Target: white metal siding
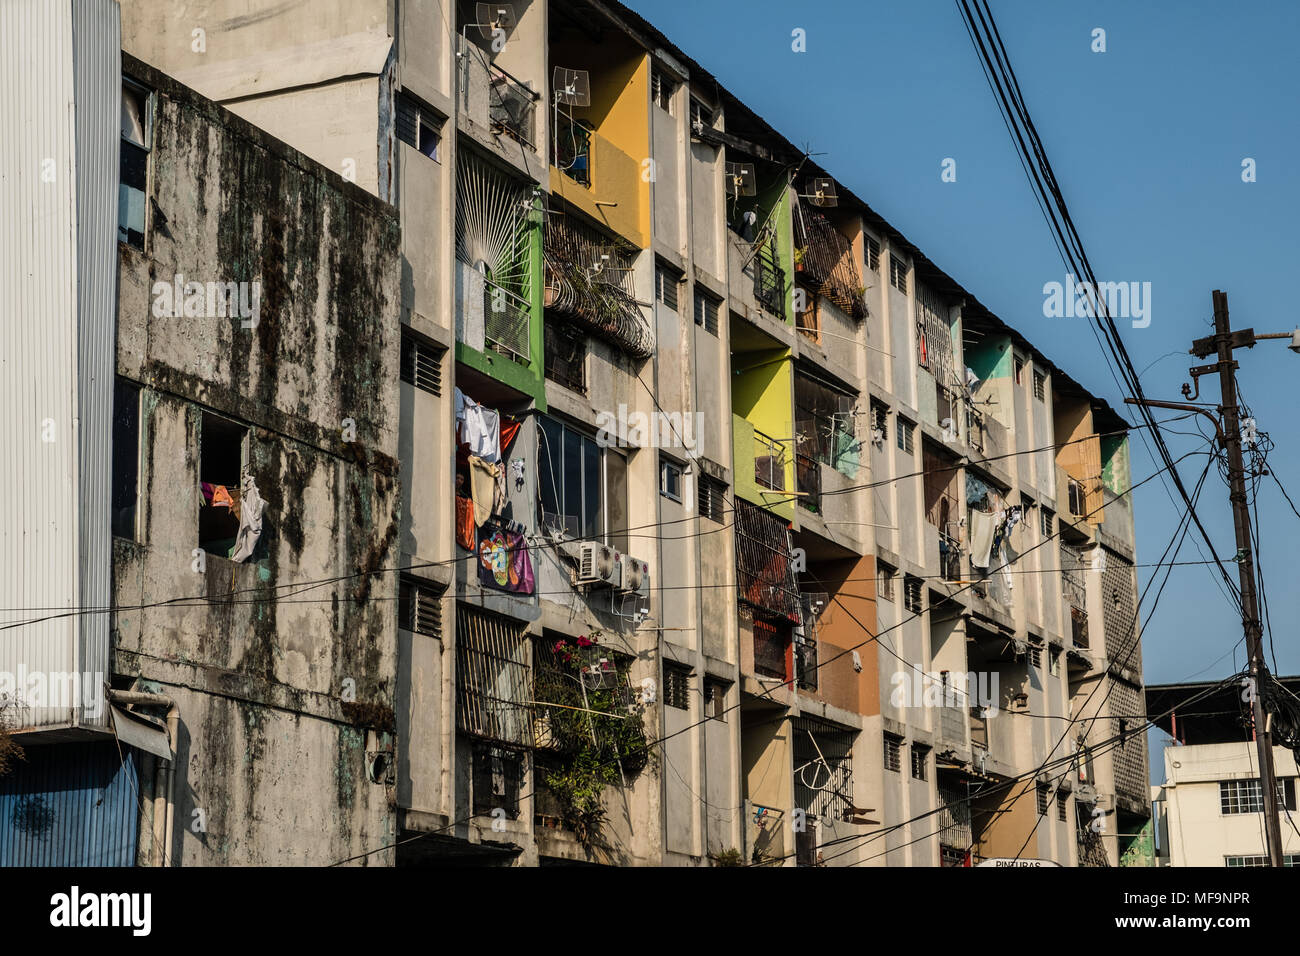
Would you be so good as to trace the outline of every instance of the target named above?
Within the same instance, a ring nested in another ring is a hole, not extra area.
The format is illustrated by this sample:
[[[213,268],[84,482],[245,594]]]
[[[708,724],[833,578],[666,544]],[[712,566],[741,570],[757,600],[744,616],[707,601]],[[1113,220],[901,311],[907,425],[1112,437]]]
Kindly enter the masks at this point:
[[[108,601],[109,426],[112,395],[120,36],[117,5],[113,0],[7,0],[0,7],[0,271],[4,308],[0,321],[0,485],[0,621],[29,620]],[[85,627],[74,614],[0,631],[0,671],[15,679],[23,673],[92,672],[92,681],[106,679],[109,631],[105,614]],[[81,722],[70,706],[30,708],[19,715],[20,725],[38,727]],[[102,531],[86,534],[82,508],[97,508]],[[77,88],[87,96],[85,111],[107,113],[78,119]],[[52,421],[53,441],[43,441],[43,421]],[[79,374],[90,374],[88,389],[78,390]],[[86,61],[73,69],[78,52]]]

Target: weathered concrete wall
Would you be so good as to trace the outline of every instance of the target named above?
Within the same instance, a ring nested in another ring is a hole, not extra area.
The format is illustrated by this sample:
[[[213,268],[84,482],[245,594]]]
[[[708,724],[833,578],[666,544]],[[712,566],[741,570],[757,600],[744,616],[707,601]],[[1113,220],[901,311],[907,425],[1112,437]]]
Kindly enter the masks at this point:
[[[368,781],[366,754],[392,748],[396,656],[396,577],[363,573],[393,567],[400,515],[397,471],[400,238],[395,211],[342,178],[128,56],[123,71],[155,89],[156,111],[146,252],[120,247],[118,374],[142,386],[140,429],[140,540],[114,542],[116,682],[171,694],[180,706],[175,857],[177,864],[324,864],[383,846],[394,833],[390,786]],[[248,427],[246,466],[266,503],[260,542],[244,564],[208,553],[197,563],[204,412]],[[155,315],[154,302],[178,272],[186,282],[258,282],[261,302],[254,328],[238,317]],[[192,832],[193,810],[202,809],[207,832]],[[390,862],[381,852],[364,863]]]

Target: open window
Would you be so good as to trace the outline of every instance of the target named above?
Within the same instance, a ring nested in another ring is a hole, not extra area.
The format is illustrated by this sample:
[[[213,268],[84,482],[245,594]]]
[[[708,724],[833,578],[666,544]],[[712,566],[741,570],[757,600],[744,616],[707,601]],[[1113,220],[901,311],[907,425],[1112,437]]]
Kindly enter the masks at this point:
[[[146,195],[148,160],[152,139],[151,97],[149,91],[135,82],[124,78],[121,93],[121,117],[118,240],[143,251],[146,217]]]
[[[240,524],[240,505],[241,479],[247,467],[249,432],[245,426],[205,411],[202,416],[200,435],[200,485],[201,501],[198,526],[199,547],[211,554],[229,558],[235,544]]]

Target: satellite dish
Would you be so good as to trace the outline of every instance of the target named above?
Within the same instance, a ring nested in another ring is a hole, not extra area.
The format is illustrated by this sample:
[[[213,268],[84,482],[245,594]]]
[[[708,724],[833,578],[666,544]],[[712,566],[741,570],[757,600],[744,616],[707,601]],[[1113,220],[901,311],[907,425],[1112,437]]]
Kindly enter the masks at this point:
[[[725,167],[727,196],[756,196],[756,188],[755,169],[753,163],[737,163],[727,162]]]
[[[590,105],[590,85],[588,72],[584,70],[573,70],[558,66],[554,68],[552,85],[556,103],[577,107],[585,107]]]
[[[829,177],[819,177],[811,180],[808,185],[808,193],[801,194],[801,198],[807,199],[811,205],[828,208],[837,206],[838,200],[835,184]]]
[[[490,3],[478,2],[476,6],[476,23],[484,39],[495,39],[496,31],[501,30],[507,38],[512,35],[517,24],[517,20],[512,5],[508,3]]]

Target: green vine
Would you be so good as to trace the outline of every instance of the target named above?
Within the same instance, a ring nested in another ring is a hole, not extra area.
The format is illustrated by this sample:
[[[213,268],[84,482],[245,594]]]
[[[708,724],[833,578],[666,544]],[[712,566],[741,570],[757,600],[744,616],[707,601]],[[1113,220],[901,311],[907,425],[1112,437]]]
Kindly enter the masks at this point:
[[[537,668],[534,700],[539,702],[539,745],[558,755],[557,765],[540,770],[541,781],[560,806],[562,821],[588,851],[604,844],[601,832],[608,819],[603,799],[606,786],[630,782],[655,762],[644,723],[644,708],[630,684],[627,665],[599,646],[600,631],[573,641],[561,640],[549,649],[549,665]]]

